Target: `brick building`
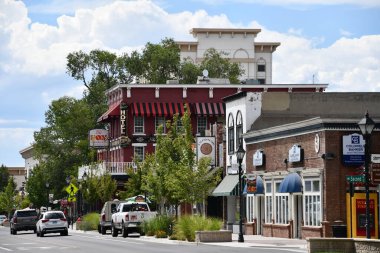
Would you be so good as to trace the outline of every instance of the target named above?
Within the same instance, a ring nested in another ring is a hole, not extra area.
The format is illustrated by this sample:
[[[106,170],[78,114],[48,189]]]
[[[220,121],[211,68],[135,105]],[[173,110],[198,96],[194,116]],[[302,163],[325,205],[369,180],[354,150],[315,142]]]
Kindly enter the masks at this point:
[[[242,109],[252,96],[257,98],[257,116],[250,128],[243,136],[246,151],[245,164],[247,182],[255,181],[255,191],[246,193],[246,232],[268,236],[294,238],[319,237],[328,237],[333,235],[333,228],[340,220],[340,228],[347,228],[347,233],[343,236],[365,237],[365,229],[363,225],[363,213],[364,183],[353,183],[354,194],[350,197],[347,176],[353,175],[361,177],[363,173],[364,142],[357,124],[368,110],[376,125],[371,137],[370,150],[372,154],[380,154],[380,93],[247,93],[243,95],[236,95],[225,99],[227,113],[231,103],[235,106],[240,103]],[[379,186],[371,183],[370,188],[371,194],[372,238],[378,238]],[[351,155],[347,146],[353,146]],[[347,139],[356,142],[347,144]],[[259,191],[260,183],[263,188]]]

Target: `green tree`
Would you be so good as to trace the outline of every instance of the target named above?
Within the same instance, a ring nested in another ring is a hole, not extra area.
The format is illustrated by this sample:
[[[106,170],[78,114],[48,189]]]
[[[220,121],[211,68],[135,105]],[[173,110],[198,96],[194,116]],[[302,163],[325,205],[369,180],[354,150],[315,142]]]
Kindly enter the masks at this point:
[[[230,82],[234,84],[238,84],[240,75],[244,74],[244,70],[239,67],[239,64],[235,63],[231,63],[228,58],[223,58],[228,54],[223,51],[219,53],[215,48],[210,48],[205,51],[204,58],[201,63],[200,69],[207,69],[209,73],[209,78],[229,78]]]
[[[192,84],[197,82],[197,77],[201,75],[203,73],[202,72],[199,66],[195,64],[190,60],[189,59],[185,59],[180,65],[179,79],[181,80],[181,83],[186,84]]]
[[[8,216],[9,217],[12,211],[12,210],[16,208],[15,203],[15,198],[17,194],[15,190],[16,188],[16,184],[13,179],[13,177],[11,177],[7,184],[4,191],[2,192],[0,192],[0,209],[1,209],[7,212]]]
[[[10,175],[8,169],[5,165],[2,164],[0,167],[0,192],[4,190],[8,183],[8,182]]]
[[[36,207],[46,206],[46,204],[48,200],[48,190],[46,187],[46,182],[48,182],[47,174],[47,168],[40,164],[41,165],[36,165],[31,172],[29,176],[25,186],[25,190],[28,194],[28,198],[32,204]]]
[[[101,176],[100,176],[97,190],[97,194],[102,202],[105,202],[111,200],[115,193],[117,187],[117,183],[116,180],[112,179],[111,175],[108,173]]]
[[[91,116],[91,109],[85,101],[67,97],[63,97],[53,101],[45,115],[46,127],[41,128],[40,131],[34,133],[34,138],[35,142],[34,147],[36,156],[39,160],[41,165],[47,173],[45,177],[45,182],[48,181],[52,187],[51,191],[58,199],[65,196],[64,188],[65,184],[65,179],[68,175],[77,176],[77,167],[89,163],[94,160],[95,155],[95,151],[89,148],[88,137],[88,131],[94,128],[95,119]]]

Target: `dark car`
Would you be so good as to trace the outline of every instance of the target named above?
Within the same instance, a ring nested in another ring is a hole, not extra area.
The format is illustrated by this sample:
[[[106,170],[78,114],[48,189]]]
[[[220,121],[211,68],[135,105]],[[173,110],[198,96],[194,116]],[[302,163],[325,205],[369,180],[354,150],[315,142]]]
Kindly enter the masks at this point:
[[[10,220],[10,233],[14,235],[16,235],[18,231],[22,231],[33,230],[35,234],[36,233],[37,213],[38,212],[34,209],[24,209],[20,210],[16,210]]]

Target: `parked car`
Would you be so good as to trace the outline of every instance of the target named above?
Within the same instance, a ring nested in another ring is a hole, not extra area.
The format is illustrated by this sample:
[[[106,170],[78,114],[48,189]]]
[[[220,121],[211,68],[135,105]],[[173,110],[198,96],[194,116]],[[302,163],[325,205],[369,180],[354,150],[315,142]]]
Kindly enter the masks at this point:
[[[6,218],[6,216],[4,215],[0,215],[0,225],[3,225],[3,222]]]
[[[14,235],[16,235],[18,231],[22,231],[33,230],[35,234],[36,232],[37,212],[35,209],[31,209],[27,208],[28,209],[16,210],[15,212],[11,218],[10,221],[10,233]]]
[[[117,237],[120,231],[123,237],[127,237],[131,233],[141,233],[141,225],[144,221],[148,221],[156,217],[157,213],[150,211],[149,205],[145,202],[128,202],[124,203],[120,203],[117,208],[117,210],[111,217],[111,233],[113,237]]]
[[[43,237],[45,234],[50,233],[60,233],[61,236],[67,236],[68,234],[68,225],[67,220],[63,212],[61,211],[46,211],[40,215],[40,219],[38,221],[36,225],[37,229],[37,237]]]
[[[111,230],[111,218],[112,214],[116,212],[117,208],[117,207],[120,203],[124,203],[128,201],[119,200],[115,199],[115,200],[105,202],[101,211],[99,221],[98,232],[104,235],[104,233],[105,235],[107,230]]]

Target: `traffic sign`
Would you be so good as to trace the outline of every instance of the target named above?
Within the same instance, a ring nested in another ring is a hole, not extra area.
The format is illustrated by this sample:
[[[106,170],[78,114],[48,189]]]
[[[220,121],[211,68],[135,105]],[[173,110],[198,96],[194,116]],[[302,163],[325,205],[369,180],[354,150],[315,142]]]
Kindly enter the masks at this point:
[[[76,201],[76,197],[71,197],[71,196],[67,198],[68,202],[75,202]]]
[[[365,175],[348,175],[347,177],[346,175],[346,179],[348,182],[357,183],[365,183]]]
[[[78,189],[73,183],[69,183],[71,184],[67,187],[66,187],[65,191],[66,190],[70,196],[75,196],[75,195],[78,190]]]

